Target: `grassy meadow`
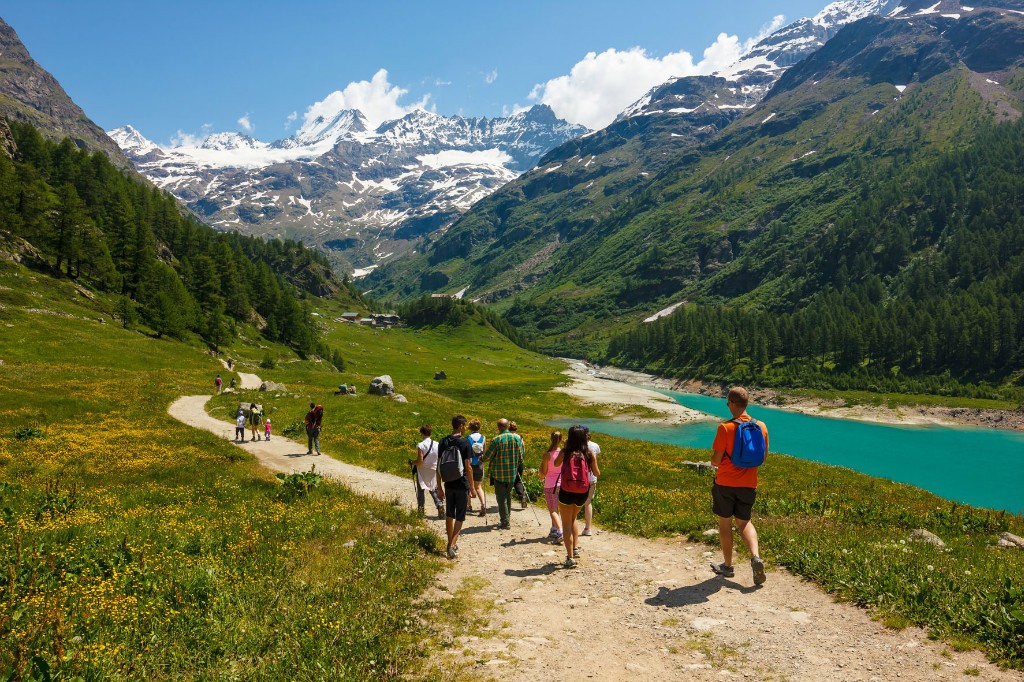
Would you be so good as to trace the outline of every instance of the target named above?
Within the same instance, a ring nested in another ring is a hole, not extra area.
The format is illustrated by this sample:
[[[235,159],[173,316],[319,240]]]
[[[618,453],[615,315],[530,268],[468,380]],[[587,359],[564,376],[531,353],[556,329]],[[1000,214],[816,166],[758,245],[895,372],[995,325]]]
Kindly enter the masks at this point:
[[[212,392],[213,376],[232,377],[197,345],[155,339],[114,325],[103,304],[17,266],[0,265],[0,378],[6,400],[0,406],[0,543],[8,563],[0,573],[0,673],[18,680],[55,671],[70,679],[185,678],[418,678],[443,676],[425,660],[436,634],[419,596],[443,567],[434,537],[411,515],[393,506],[366,501],[335,485],[318,486],[306,495],[290,495],[243,452],[220,438],[184,427],[165,413],[177,395]],[[990,548],[1002,529],[1024,536],[1023,519],[952,504],[919,489],[784,456],[774,456],[763,471],[755,516],[766,561],[814,580],[839,598],[869,607],[890,626],[922,625],[952,648],[980,647],[1001,664],[1024,668],[1024,553]],[[480,418],[489,437],[499,416],[518,420],[528,448],[528,466],[536,467],[547,444],[548,419],[598,417],[552,389],[562,381],[560,362],[519,349],[491,329],[472,320],[461,328],[375,330],[332,321],[343,311],[333,302],[316,302],[325,339],[345,360],[344,372],[316,360],[300,360],[283,347],[257,342],[251,328],[226,351],[242,371],[285,384],[286,393],[242,392],[214,397],[209,411],[226,422],[239,401],[259,400],[279,434],[303,438],[302,420],[310,399],[325,405],[322,450],[338,459],[405,476],[421,424],[431,424],[441,437],[453,412]],[[710,476],[683,467],[682,460],[708,460],[711,452],[602,436],[602,481],[596,505],[600,525],[640,536],[682,535],[697,539],[717,524],[710,511]],[[365,394],[370,378],[389,373],[407,404]],[[946,540],[946,550],[906,540],[914,528],[927,528]],[[356,385],[357,396],[332,395],[341,383]],[[259,366],[268,355],[275,368]]]

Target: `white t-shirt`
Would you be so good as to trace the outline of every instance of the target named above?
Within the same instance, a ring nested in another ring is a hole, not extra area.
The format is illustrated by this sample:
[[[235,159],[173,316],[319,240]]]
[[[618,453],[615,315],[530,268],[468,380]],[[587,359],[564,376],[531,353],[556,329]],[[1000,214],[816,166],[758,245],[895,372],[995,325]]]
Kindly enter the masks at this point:
[[[596,462],[596,457],[600,454],[601,450],[599,445],[592,441],[588,441],[588,448],[590,452],[594,457]],[[591,469],[589,478],[589,482],[594,485],[598,480],[596,476]]]
[[[417,467],[417,477],[420,487],[425,490],[432,490],[436,489],[437,481],[436,472],[438,457],[438,441],[434,441],[430,438],[426,438],[417,445],[417,449],[423,456],[423,464]]]
[[[239,428],[244,428],[246,424],[246,417],[243,412],[236,417],[236,426]]]

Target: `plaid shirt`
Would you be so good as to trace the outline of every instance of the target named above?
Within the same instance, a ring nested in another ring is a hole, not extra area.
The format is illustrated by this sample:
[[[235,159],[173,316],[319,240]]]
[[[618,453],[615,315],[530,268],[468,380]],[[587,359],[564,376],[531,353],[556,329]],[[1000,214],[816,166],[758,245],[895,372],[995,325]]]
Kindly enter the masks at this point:
[[[522,439],[518,436],[505,430],[491,441],[486,451],[480,458],[482,464],[490,461],[489,474],[495,481],[508,484],[514,483],[519,465],[523,462],[524,448]]]

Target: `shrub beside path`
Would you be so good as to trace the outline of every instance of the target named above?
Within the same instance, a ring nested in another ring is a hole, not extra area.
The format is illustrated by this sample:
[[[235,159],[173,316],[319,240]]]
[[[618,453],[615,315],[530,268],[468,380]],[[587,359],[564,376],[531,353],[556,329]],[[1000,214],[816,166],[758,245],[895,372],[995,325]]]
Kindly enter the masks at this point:
[[[536,510],[544,526],[539,528],[530,510],[514,510],[511,531],[495,531],[497,516],[492,494],[488,496],[490,527],[478,516],[468,518],[460,540],[460,556],[435,584],[453,590],[469,579],[478,598],[499,606],[490,613],[488,627],[480,632],[454,631],[452,644],[437,655],[475,664],[498,675],[513,668],[522,679],[665,680],[717,680],[722,679],[912,681],[975,679],[1024,682],[1024,673],[998,669],[979,652],[952,652],[947,645],[930,641],[921,629],[891,630],[872,620],[866,610],[837,602],[814,585],[781,569],[770,571],[765,586],[753,588],[749,565],[738,561],[735,579],[715,577],[708,568],[713,548],[678,538],[647,540],[606,531],[581,539],[583,550],[578,569],[561,569],[565,548],[544,543],[546,513]],[[305,445],[276,435],[272,440],[240,444],[273,472],[317,471],[365,495],[415,506],[413,480],[344,463],[327,456],[305,456]],[[229,439],[234,425],[210,417],[204,408],[210,396],[185,396],[174,402],[167,411],[181,421]],[[429,519],[428,524],[444,537],[443,521]],[[717,525],[709,510],[708,527]]]

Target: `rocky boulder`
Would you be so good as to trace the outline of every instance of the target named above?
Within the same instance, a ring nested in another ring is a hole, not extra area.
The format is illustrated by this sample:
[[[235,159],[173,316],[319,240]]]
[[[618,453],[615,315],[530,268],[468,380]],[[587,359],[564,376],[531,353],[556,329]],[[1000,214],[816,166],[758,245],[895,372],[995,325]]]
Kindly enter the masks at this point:
[[[287,388],[283,384],[269,381],[265,381],[260,384],[259,391],[269,391],[278,392],[282,393],[287,392]]]
[[[940,548],[944,548],[946,546],[943,540],[934,534],[924,529],[916,529],[911,532],[908,539],[911,541],[928,543]]]
[[[440,371],[435,373],[434,379],[437,380],[443,380],[447,379],[447,375],[444,371]]]
[[[404,395],[400,394],[395,394],[391,396],[391,399],[397,402],[404,403],[408,403],[407,399]]]
[[[999,537],[998,544],[999,547],[1024,549],[1024,538],[1008,532],[1002,532]]]
[[[369,394],[387,396],[395,393],[395,388],[394,383],[390,375],[381,375],[370,381],[368,392]]]

